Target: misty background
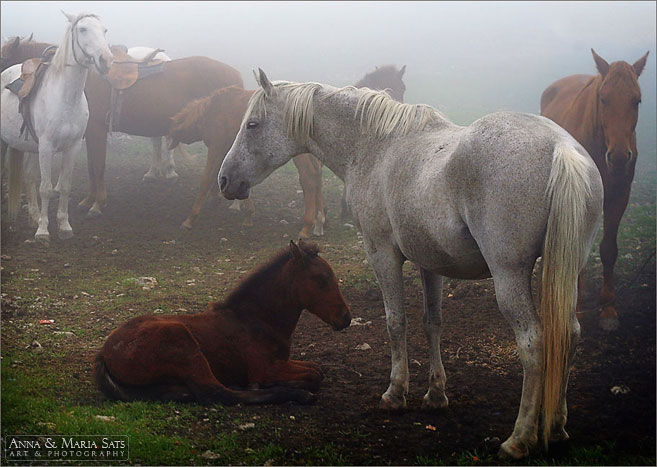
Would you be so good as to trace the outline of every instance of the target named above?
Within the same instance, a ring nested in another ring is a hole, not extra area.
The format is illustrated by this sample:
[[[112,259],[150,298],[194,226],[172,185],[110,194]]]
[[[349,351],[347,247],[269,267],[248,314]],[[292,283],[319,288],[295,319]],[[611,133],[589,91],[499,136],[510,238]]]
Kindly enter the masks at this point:
[[[60,9],[70,13],[88,12],[97,13],[108,30],[108,43],[163,48],[173,59],[193,55],[203,55],[226,63],[241,71],[246,89],[256,88],[252,70],[261,66],[272,80],[315,81],[341,86],[353,84],[377,66],[384,64],[407,65],[405,101],[409,103],[426,103],[439,109],[457,124],[468,124],[491,111],[508,110],[538,113],[541,93],[552,82],[569,74],[597,74],[591,54],[591,47],[609,62],[624,60],[631,64],[650,51],[646,67],[639,80],[643,95],[637,131],[640,163],[654,166],[657,155],[655,137],[656,2],[222,2],[36,2],[2,1],[1,6],[1,32],[3,37],[34,35],[35,40],[59,44],[67,22]]]

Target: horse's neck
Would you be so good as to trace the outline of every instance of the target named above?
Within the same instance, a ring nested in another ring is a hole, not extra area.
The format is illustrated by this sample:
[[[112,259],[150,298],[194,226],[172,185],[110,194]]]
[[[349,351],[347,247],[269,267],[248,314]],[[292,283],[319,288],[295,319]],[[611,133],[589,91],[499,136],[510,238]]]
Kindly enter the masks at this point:
[[[40,90],[48,93],[48,99],[56,100],[60,102],[64,105],[74,106],[78,104],[83,95],[88,69],[76,65],[74,66],[67,66],[60,70],[57,70],[51,67],[47,70],[44,76],[44,81]]]
[[[313,137],[309,139],[308,150],[328,167],[344,182],[347,178],[351,167],[368,165],[373,167],[378,163],[375,159],[382,156],[383,152],[369,149],[381,146],[374,136],[361,133],[360,119],[355,117],[355,113],[359,97],[357,93],[351,94],[339,93],[327,98],[315,96],[314,103]],[[436,121],[430,124],[436,128],[441,125],[453,125],[441,117],[437,117]],[[361,159],[366,158],[372,159],[367,163]],[[358,164],[354,164],[356,157],[360,158]]]
[[[602,77],[598,74],[575,98],[572,103],[568,118],[568,127],[574,129],[571,132],[576,139],[580,142],[595,159],[599,152],[604,153],[605,142],[601,124],[598,100],[598,90],[602,81]]]
[[[74,106],[78,104],[83,94],[88,71],[86,67],[80,66],[75,60],[72,52],[66,55],[66,62],[63,67],[58,68],[51,63],[44,75],[44,82],[40,89],[47,89],[49,100],[58,101],[64,105]],[[67,50],[71,51],[71,45],[70,40],[60,45],[56,54],[63,53]]]
[[[301,306],[293,300],[289,293],[290,285],[287,280],[277,277],[263,284],[246,299],[231,308],[244,320],[254,320],[271,328],[284,340],[289,340],[296,326],[302,311]]]

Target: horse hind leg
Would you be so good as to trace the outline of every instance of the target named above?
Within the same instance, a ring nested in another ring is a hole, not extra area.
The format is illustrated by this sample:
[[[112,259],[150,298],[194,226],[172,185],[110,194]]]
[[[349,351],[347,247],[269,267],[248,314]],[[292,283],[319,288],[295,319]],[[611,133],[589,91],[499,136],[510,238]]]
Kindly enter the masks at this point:
[[[561,385],[561,389],[559,406],[555,415],[555,422],[552,429],[549,442],[557,442],[569,440],[569,436],[565,429],[568,414],[566,396],[568,383],[570,372],[575,360],[576,348],[580,339],[580,325],[574,313],[571,318],[571,331],[569,343],[568,362],[564,376]]]
[[[30,220],[34,227],[38,226],[39,216],[39,207],[37,193],[37,183],[39,167],[38,164],[38,154],[34,153],[25,153],[25,181],[26,183],[25,190],[28,202],[28,211]]]
[[[423,326],[430,350],[430,361],[429,388],[423,399],[422,406],[427,409],[439,409],[448,406],[448,401],[445,392],[446,375],[441,358],[440,341],[442,330],[442,315],[441,311],[442,299],[442,276],[433,273],[424,269],[420,268],[424,294],[424,307]]]
[[[542,359],[543,349],[543,336],[539,317],[532,300],[531,291],[531,267],[524,268],[511,268],[492,271],[498,305],[503,315],[514,331],[520,360],[523,367],[523,381],[520,406],[512,435],[501,445],[500,452],[515,459],[525,458],[538,442],[538,422],[542,399],[544,380]]]

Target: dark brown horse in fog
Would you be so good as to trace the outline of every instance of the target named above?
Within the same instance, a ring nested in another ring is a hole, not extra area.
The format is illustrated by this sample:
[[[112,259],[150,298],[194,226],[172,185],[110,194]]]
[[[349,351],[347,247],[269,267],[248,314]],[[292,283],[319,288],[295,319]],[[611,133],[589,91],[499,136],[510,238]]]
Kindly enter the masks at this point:
[[[337,330],[350,326],[351,315],[330,265],[318,255],[317,245],[300,242],[298,246],[291,241],[289,249],[285,249],[249,275],[220,303],[210,303],[207,311],[198,314],[161,316],[145,315],[130,320],[112,333],[97,356],[93,373],[97,386],[110,398],[128,401],[138,399],[197,401],[203,404],[275,403],[293,400],[304,403],[312,401],[323,377],[318,363],[290,360],[291,337],[303,310],[308,310]]]
[[[628,202],[638,153],[635,132],[641,95],[638,79],[645,66],[648,53],[631,65],[623,61],[608,63],[591,49],[598,72],[598,76],[586,75],[572,75],[555,82],[544,91],[541,98],[541,114],[551,119],[563,127],[585,147],[594,160],[600,172],[604,187],[604,217],[603,236],[600,246],[600,255],[603,266],[603,283],[600,298],[602,306],[600,325],[605,330],[617,329],[618,318],[615,306],[614,268],[618,253],[617,236],[620,222]]]
[[[204,57],[189,57],[164,63],[162,72],[140,80],[124,91],[119,117],[113,124],[113,130],[133,135],[150,137],[167,136],[172,117],[191,101],[207,96],[217,89],[233,85],[242,86],[242,79],[239,71],[223,63]],[[107,197],[104,175],[107,145],[108,122],[107,118],[110,107],[111,88],[109,83],[98,74],[91,72],[87,78],[85,89],[89,107],[89,120],[85,136],[87,151],[89,178],[89,194],[79,205],[89,210],[87,215],[96,216],[101,215],[101,208],[106,205]],[[15,40],[2,47],[2,66],[19,63],[28,58],[40,56],[42,52],[49,44],[27,41]]]

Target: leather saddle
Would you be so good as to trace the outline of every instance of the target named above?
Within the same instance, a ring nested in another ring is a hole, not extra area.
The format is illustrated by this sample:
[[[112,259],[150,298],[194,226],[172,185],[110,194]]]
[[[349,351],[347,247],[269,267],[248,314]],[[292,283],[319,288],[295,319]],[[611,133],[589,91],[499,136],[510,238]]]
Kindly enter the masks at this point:
[[[29,102],[41,84],[44,73],[50,64],[57,49],[57,46],[50,46],[43,51],[41,58],[37,58],[29,59],[22,63],[21,70],[21,76],[5,87],[19,96],[19,111],[24,119],[20,131],[21,136],[27,128],[26,141],[29,134],[38,144],[38,138],[34,129],[31,116]]]
[[[114,59],[113,63],[105,78],[114,90],[124,90],[132,86],[137,80],[142,79],[148,76],[154,75],[162,72],[164,62],[161,60],[153,60],[156,55],[164,49],[157,49],[141,60],[135,60],[127,54],[124,46],[112,46],[111,49]]]

